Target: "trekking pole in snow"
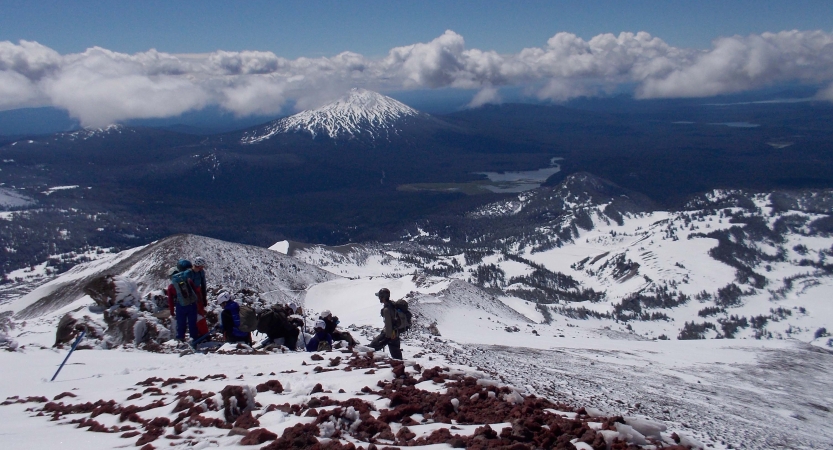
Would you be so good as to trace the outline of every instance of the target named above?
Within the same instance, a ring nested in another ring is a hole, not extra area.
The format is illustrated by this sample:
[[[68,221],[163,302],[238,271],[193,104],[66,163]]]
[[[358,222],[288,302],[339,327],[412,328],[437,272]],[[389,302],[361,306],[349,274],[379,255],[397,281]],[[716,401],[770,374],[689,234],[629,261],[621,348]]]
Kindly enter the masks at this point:
[[[54,381],[57,376],[66,363],[69,358],[80,342],[85,335],[87,330],[82,330],[81,334],[78,337],[73,344],[69,352],[55,373],[50,381]]]

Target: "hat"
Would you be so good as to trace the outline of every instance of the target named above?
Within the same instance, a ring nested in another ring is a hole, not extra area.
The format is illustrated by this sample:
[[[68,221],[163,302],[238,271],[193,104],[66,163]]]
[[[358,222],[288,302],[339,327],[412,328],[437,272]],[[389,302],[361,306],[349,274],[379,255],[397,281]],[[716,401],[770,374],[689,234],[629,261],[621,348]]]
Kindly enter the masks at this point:
[[[319,328],[323,330],[326,328],[326,325],[324,321],[322,320],[317,320],[315,323],[315,324],[314,328]]]
[[[231,299],[231,295],[227,292],[225,291],[221,291],[217,296],[217,303],[221,304],[226,302],[230,300]]]
[[[381,288],[375,295],[381,299],[382,300],[389,300],[390,298],[390,293],[389,289],[385,288]]]
[[[292,302],[294,303],[289,303],[289,308],[294,312],[296,311],[298,307],[296,303]]]
[[[323,310],[319,317],[324,318],[326,318],[332,315],[330,311],[328,310]]]
[[[206,265],[205,259],[200,256],[198,256],[193,259],[193,266],[198,266],[205,267]]]
[[[176,267],[170,267],[168,271],[168,275],[171,276],[177,273],[179,273],[179,269]]]
[[[180,271],[184,271],[188,269],[192,268],[192,263],[186,259],[180,259],[177,263],[177,269]]]

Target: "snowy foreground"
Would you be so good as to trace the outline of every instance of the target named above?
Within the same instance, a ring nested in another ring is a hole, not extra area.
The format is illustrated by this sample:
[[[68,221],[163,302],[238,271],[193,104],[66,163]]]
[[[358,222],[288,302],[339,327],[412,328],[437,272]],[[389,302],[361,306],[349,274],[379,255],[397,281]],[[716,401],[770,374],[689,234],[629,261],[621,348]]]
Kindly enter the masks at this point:
[[[400,367],[376,355],[329,352],[319,358],[310,353],[204,354],[154,353],[132,349],[76,351],[55,382],[48,381],[67,351],[51,349],[59,313],[21,323],[15,331],[19,351],[0,353],[2,397],[8,400],[0,409],[0,435],[5,448],[114,448],[150,445],[154,448],[238,447],[243,441],[290,449],[288,441],[272,441],[297,424],[315,424],[295,430],[305,435],[314,427],[320,441],[364,446],[361,422],[360,414],[341,403],[355,398],[372,406],[364,414],[366,425],[376,423],[367,417],[389,421],[390,432],[375,435],[378,448],[408,441],[422,443],[422,448],[444,448],[478,441],[454,441],[450,436],[471,437],[487,422],[496,435],[513,432],[512,418],[477,413],[477,401],[496,402],[508,410],[532,394],[560,405],[540,409],[553,420],[581,423],[588,429],[617,428],[615,423],[589,416],[624,416],[631,425],[600,432],[596,448],[608,448],[615,437],[635,444],[646,442],[636,429],[655,437],[657,443],[674,444],[674,437],[685,444],[710,448],[828,448],[833,439],[829,409],[833,402],[833,357],[825,350],[792,340],[722,340],[666,341],[630,340],[609,330],[532,323],[521,316],[500,319],[492,311],[456,304],[436,316],[441,338],[416,330],[403,346],[407,361]],[[406,288],[410,279],[387,279],[335,280],[312,287],[306,298],[308,311],[334,310],[363,342],[368,342],[380,320],[373,290],[383,284]],[[450,402],[438,394],[466,392],[449,411],[468,412],[474,425],[459,425],[436,412],[432,418],[404,411],[392,390],[403,374],[426,401]],[[237,395],[257,401],[250,414],[259,424],[237,420],[245,429],[229,430],[221,392],[238,385]],[[464,390],[453,380],[466,375],[482,380]],[[439,443],[428,444],[429,438],[440,427],[450,431]],[[176,419],[188,412],[199,412],[200,422]],[[341,407],[336,419],[319,419]],[[436,367],[450,369],[436,373],[423,371]],[[575,449],[594,448],[576,441]],[[519,332],[505,332],[505,326],[518,327]]]

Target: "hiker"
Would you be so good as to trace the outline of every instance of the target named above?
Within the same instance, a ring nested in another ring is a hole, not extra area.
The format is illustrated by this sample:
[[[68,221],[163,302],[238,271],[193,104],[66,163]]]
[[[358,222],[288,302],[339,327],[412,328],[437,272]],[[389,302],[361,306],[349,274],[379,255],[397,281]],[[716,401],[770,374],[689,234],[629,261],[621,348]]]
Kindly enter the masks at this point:
[[[208,304],[207,299],[207,287],[205,270],[206,264],[204,258],[198,256],[193,259],[192,268],[194,282],[202,301],[203,307],[207,307]]]
[[[357,343],[349,332],[336,330],[339,323],[338,317],[332,315],[332,313],[328,310],[326,310],[321,313],[319,317],[325,324],[325,331],[332,336],[333,341],[345,341],[350,349],[357,344]]]
[[[285,346],[292,350],[296,350],[299,333],[299,329],[290,323],[287,317],[285,309],[282,305],[274,305],[259,316],[257,326],[257,331],[266,334],[268,338],[266,345],[270,342],[280,345],[280,340],[283,340]]]
[[[176,319],[176,329],[177,339],[182,342],[185,342],[185,337],[186,325],[192,340],[196,340],[203,335],[197,330],[197,300],[185,305],[182,297],[183,293],[177,289],[172,280],[166,291],[171,316]],[[171,279],[181,271],[176,267],[172,267],[168,272]],[[191,289],[195,288],[190,278],[185,278]]]
[[[328,351],[332,350],[333,338],[325,329],[326,325],[323,320],[317,320],[314,329],[315,335],[306,343],[306,350],[309,352],[324,351]]]
[[[203,270],[205,266],[204,258],[198,257],[194,259],[203,265],[197,266],[187,259],[180,259],[177,263],[177,269],[181,272],[187,272],[191,280],[199,298],[196,306],[197,312],[197,329],[201,335],[207,334],[209,330],[206,318],[206,313],[205,308],[207,305],[206,295],[205,274]],[[199,271],[195,270],[199,266]]]
[[[228,292],[222,291],[217,298],[217,302],[222,306],[223,310],[220,316],[220,322],[226,342],[232,343],[237,342],[242,342],[252,346],[252,340],[251,333],[240,330],[241,323],[240,310],[239,304],[233,300]]]
[[[380,334],[368,345],[378,351],[387,346],[393,359],[403,359],[400,344],[399,332],[396,328],[395,323],[397,313],[396,308],[390,300],[390,291],[386,288],[382,288],[375,294],[383,306],[380,313],[384,321],[384,327]]]

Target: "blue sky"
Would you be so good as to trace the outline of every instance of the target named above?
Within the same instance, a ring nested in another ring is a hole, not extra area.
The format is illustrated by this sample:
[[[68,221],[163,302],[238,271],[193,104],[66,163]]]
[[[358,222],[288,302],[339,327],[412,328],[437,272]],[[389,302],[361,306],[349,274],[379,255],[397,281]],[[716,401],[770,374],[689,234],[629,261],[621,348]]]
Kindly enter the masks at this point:
[[[462,35],[468,46],[505,53],[516,52],[526,47],[541,46],[557,32],[566,31],[587,39],[602,33],[647,31],[674,46],[706,49],[715,37],[796,29],[833,31],[833,2],[825,0],[685,1],[491,1],[182,1],[100,1],[78,0],[68,1],[0,0],[0,40],[16,42],[22,39],[37,41],[61,53],[77,53],[95,45],[127,54],[153,49],[171,53],[197,53],[218,50],[264,50],[287,58],[329,56],[347,50],[370,56],[383,55],[392,47],[427,41],[450,29]]]
[[[48,106],[62,109],[88,127],[135,119],[159,119],[213,107],[240,117],[274,115],[315,107],[335,99],[354,86],[384,93],[468,96],[467,107],[520,99],[539,102],[563,102],[575,98],[630,93],[636,98],[700,98],[796,84],[814,89],[819,100],[833,100],[833,1],[712,1],[431,1],[124,1],[74,1],[0,0],[0,110]]]

